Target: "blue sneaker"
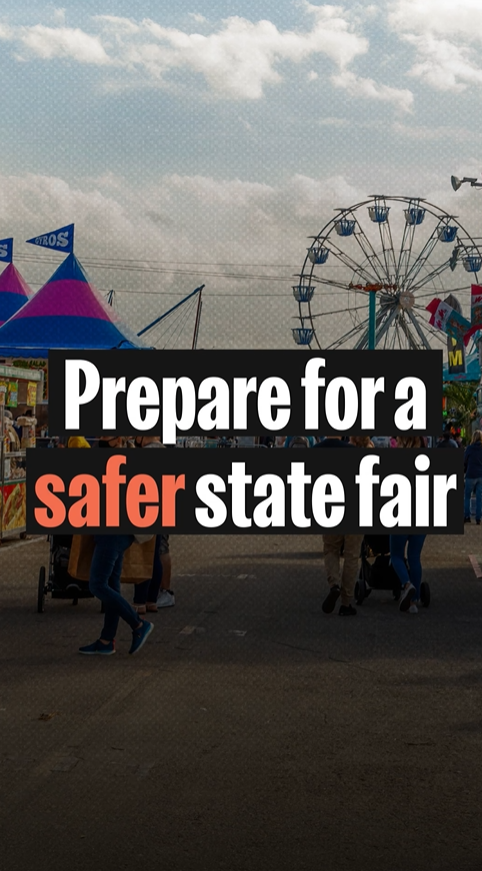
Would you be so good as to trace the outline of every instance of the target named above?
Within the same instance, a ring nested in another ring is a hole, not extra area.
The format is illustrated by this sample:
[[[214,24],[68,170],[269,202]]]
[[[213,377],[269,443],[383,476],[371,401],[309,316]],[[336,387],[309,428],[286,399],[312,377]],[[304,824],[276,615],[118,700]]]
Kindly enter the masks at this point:
[[[89,645],[85,646],[79,648],[79,653],[87,655],[100,655],[109,656],[115,654],[115,641],[112,641],[107,644],[103,644],[99,639],[93,643]]]
[[[143,620],[141,627],[137,630],[133,631],[133,639],[129,654],[133,655],[141,649],[154,628],[154,624]]]

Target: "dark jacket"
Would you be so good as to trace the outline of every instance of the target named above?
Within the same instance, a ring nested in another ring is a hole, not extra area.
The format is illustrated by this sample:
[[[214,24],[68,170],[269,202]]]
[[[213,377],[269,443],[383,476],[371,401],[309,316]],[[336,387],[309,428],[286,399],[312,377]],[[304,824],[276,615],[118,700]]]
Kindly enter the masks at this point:
[[[445,437],[441,439],[437,445],[437,448],[454,448],[458,449],[458,444],[454,439]]]
[[[467,479],[482,478],[482,442],[475,442],[474,444],[470,444],[465,450],[464,459],[464,467]]]

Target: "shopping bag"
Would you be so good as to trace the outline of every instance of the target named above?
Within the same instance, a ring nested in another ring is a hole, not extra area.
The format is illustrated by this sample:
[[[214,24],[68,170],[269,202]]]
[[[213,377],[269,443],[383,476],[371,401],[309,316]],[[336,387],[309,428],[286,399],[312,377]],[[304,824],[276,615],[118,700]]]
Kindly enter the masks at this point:
[[[121,579],[122,583],[141,583],[152,578],[153,563],[156,539],[154,536],[150,541],[140,544],[134,543],[125,551]],[[74,535],[70,552],[68,571],[71,576],[78,580],[89,580],[91,563],[94,550],[94,537],[87,535]]]

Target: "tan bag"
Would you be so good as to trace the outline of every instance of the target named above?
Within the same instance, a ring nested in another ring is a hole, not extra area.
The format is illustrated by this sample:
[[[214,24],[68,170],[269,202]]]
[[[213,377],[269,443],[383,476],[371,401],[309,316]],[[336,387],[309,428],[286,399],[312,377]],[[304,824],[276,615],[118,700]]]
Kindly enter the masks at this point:
[[[143,544],[150,541],[154,536],[151,534],[152,535],[146,534],[134,534],[134,538],[137,544]]]
[[[121,579],[121,583],[129,583],[138,584],[150,579],[152,575],[156,538],[154,537],[149,541],[143,544],[134,543],[125,551]],[[89,535],[74,535],[73,537],[69,560],[68,571],[73,578],[85,581],[89,581],[91,563],[94,550],[94,537]]]

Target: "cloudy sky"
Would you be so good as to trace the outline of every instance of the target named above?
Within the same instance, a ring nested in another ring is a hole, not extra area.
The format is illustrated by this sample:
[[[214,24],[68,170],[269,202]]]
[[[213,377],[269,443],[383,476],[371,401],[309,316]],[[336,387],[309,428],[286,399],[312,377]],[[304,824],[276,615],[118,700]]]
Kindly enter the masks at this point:
[[[139,328],[202,282],[206,284],[201,344],[207,347],[292,347],[290,331],[297,310],[291,295],[292,274],[301,268],[310,235],[316,235],[338,206],[348,206],[373,193],[421,196],[458,215],[473,236],[482,236],[482,194],[465,187],[456,195],[450,188],[450,174],[482,176],[479,122],[482,105],[482,3],[470,0],[382,0],[335,5],[297,0],[201,0],[196,4],[143,0],[74,0],[63,8],[33,0],[21,5],[5,0],[0,28],[0,66],[2,102],[0,152],[0,236],[15,235],[16,263],[35,289],[51,273],[56,257],[39,251],[35,262],[22,259],[37,253],[22,240],[75,220],[77,255],[88,264],[89,273],[100,290],[115,288],[118,311]],[[342,316],[329,323],[332,331],[343,329]]]

